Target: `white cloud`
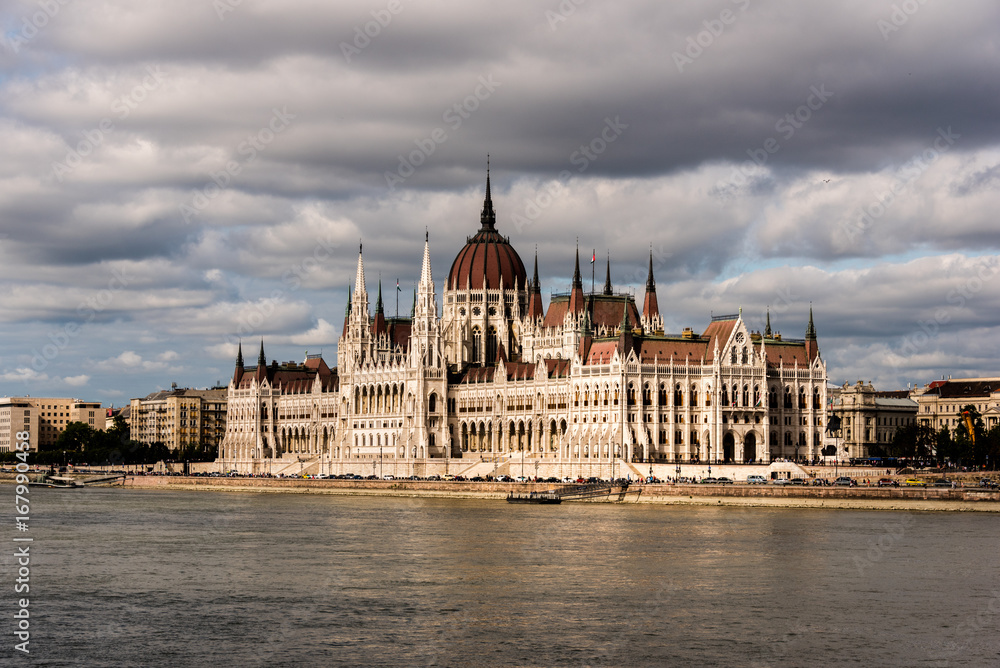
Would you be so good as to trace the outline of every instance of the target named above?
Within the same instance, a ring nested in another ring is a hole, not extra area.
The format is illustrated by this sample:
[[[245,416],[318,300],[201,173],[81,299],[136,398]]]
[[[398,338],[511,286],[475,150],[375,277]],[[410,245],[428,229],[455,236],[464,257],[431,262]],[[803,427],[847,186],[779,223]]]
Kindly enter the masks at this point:
[[[63,382],[68,385],[74,387],[80,387],[86,385],[90,379],[89,375],[82,374],[75,376],[70,376],[63,378]]]

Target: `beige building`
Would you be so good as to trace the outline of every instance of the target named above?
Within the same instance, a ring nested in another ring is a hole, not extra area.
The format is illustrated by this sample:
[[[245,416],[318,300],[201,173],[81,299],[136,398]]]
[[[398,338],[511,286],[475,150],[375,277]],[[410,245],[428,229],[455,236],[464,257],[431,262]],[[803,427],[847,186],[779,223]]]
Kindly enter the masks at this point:
[[[300,364],[268,365],[262,343],[256,366],[245,366],[240,346],[229,391],[227,433],[218,458],[226,470],[275,473],[274,460],[286,460],[290,470],[376,471],[376,462],[400,460],[413,472],[440,461],[467,471],[517,459],[605,476],[632,464],[769,462],[777,458],[811,460],[820,457],[825,423],[827,374],[811,312],[803,339],[790,339],[771,329],[770,317],[763,331],[752,331],[740,313],[713,316],[701,332],[666,333],[657,301],[651,256],[641,303],[631,292],[614,291],[609,263],[603,289],[584,292],[578,251],[563,260],[575,263],[570,291],[553,294],[545,307],[536,258],[532,278],[508,238],[499,233],[488,179],[479,230],[454,257],[439,294],[433,277],[429,239],[426,235],[419,279],[410,318],[386,317],[380,286],[372,315],[361,247],[334,368],[317,356],[308,356]],[[630,475],[642,475],[650,467],[636,466]]]
[[[919,404],[918,415],[919,422],[938,431],[944,426],[953,431],[959,424],[961,419],[959,412],[966,405],[973,405],[982,414],[984,425],[987,430],[1000,425],[1000,378],[962,378],[935,381],[912,391],[909,396]]]
[[[225,433],[227,402],[227,389],[200,390],[174,387],[170,390],[155,392],[143,398],[131,400],[128,419],[132,439],[147,444],[162,443],[171,450],[202,444],[217,447]]]
[[[827,392],[830,398],[829,415],[841,417],[841,433],[830,437],[830,442],[838,447],[838,456],[843,459],[870,457],[874,446],[886,446],[891,443],[898,430],[914,423],[917,415],[918,403],[907,397],[908,391],[878,392],[869,382],[866,386],[861,380],[852,386],[846,383],[842,387],[832,388]]]
[[[20,397],[16,399],[30,403],[37,410],[38,424],[38,435],[37,442],[41,450],[53,446],[70,422],[81,422],[96,430],[105,430],[105,411],[102,407],[100,402],[87,402],[73,398],[54,398]]]
[[[31,402],[23,398],[6,398],[0,398],[0,452],[10,452],[16,449],[17,433],[27,431],[29,435],[30,451],[38,451],[38,411]]]

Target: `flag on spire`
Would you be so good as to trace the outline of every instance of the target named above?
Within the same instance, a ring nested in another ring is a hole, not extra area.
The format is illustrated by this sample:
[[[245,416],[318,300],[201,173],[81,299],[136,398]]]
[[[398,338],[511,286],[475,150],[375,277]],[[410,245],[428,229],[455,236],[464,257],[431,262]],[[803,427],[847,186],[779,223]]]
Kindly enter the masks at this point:
[[[594,249],[591,262],[593,265],[596,261],[596,249]]]

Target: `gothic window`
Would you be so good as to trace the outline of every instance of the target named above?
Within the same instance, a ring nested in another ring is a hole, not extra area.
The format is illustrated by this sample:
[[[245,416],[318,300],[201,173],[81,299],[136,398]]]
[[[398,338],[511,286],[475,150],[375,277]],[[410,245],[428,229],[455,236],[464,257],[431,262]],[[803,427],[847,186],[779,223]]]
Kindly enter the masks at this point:
[[[769,390],[769,406],[773,408],[777,407],[776,396],[776,390],[774,386],[771,386]]]
[[[784,395],[784,408],[788,409],[792,409],[792,400],[791,389],[789,386],[785,386]]]
[[[722,386],[721,395],[721,406],[729,406],[729,400],[728,391],[726,386]]]
[[[705,396],[705,407],[711,407],[712,403],[712,390],[710,385],[706,387]]]
[[[643,406],[649,406],[652,404],[652,400],[650,387],[648,383],[645,383],[643,390]]]
[[[691,391],[689,397],[689,402],[691,407],[697,407],[698,403],[698,399],[697,386],[692,384]]]
[[[432,413],[436,412],[436,393],[432,393],[429,398],[428,405],[429,412]]]
[[[753,401],[753,405],[756,406],[760,405],[761,401],[761,393],[759,385],[755,385],[754,388]]]
[[[820,397],[819,388],[815,387],[813,391],[813,409],[820,409]]]
[[[490,326],[487,333],[486,362],[487,364],[491,364],[496,360],[497,354],[497,332],[495,326]]]
[[[749,400],[749,387],[744,384],[742,392],[742,405],[745,407],[750,405]]]
[[[627,398],[628,406],[632,406],[635,405],[635,389],[633,384],[629,383],[628,387],[628,391]]]
[[[667,394],[665,384],[661,383],[659,387],[659,391],[658,402],[660,406],[667,406]]]
[[[735,345],[731,350],[730,359],[730,363],[732,364],[736,364],[737,362],[737,351],[735,347]]]
[[[799,399],[798,406],[801,410],[806,408],[806,403],[805,388],[800,386],[799,391]]]
[[[680,384],[676,384],[674,392],[674,403],[673,401],[675,407],[682,407],[682,393]]]
[[[739,406],[739,387],[735,383],[732,387],[732,404],[734,407]]]
[[[474,327],[472,333],[472,344],[471,363],[477,363],[481,362],[482,352],[482,334],[479,327]]]
[[[747,364],[748,362],[748,351],[745,345],[742,349],[741,358],[741,363],[743,364]]]

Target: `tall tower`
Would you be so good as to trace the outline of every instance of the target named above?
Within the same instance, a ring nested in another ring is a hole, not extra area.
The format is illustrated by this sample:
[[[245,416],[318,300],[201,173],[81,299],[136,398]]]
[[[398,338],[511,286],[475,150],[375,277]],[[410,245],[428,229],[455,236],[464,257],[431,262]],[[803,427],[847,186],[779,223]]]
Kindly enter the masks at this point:
[[[363,256],[363,247],[359,245],[359,250],[354,291],[349,303],[350,310],[338,349],[338,364],[342,370],[351,365],[362,363],[370,356],[372,339],[368,297],[366,289]]]
[[[505,350],[511,359],[517,359],[521,348],[520,314],[527,311],[528,302],[527,277],[523,263],[507,238],[496,230],[496,214],[493,206],[489,172],[487,172],[486,190],[478,232],[470,238],[454,260],[445,286],[442,331],[448,364],[458,369],[471,365],[484,366],[494,365],[500,342],[504,344]]]

